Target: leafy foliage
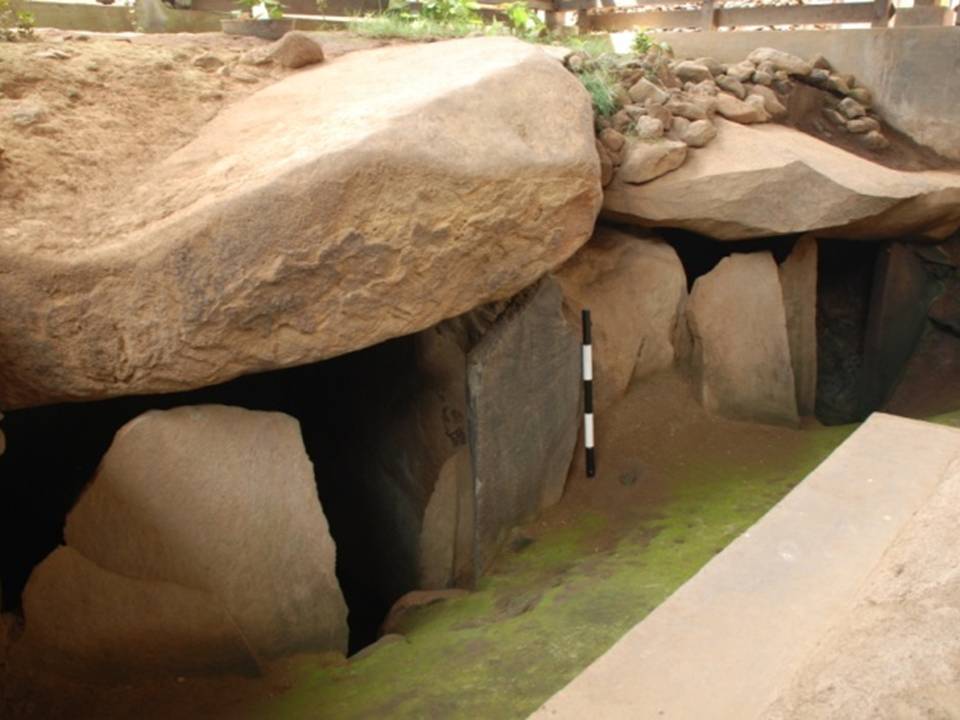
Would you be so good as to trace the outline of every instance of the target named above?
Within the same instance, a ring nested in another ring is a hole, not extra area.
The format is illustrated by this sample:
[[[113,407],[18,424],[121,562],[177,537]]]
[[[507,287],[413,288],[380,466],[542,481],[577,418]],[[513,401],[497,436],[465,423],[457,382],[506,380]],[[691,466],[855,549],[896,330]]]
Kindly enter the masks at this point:
[[[268,19],[274,20],[283,18],[284,14],[284,6],[277,0],[233,0],[240,10],[240,16],[247,18],[255,18],[255,8],[262,6],[264,9]]]
[[[0,0],[0,41],[6,41],[10,42],[27,39],[32,39],[35,20],[31,13],[19,10],[12,0]]]
[[[631,46],[632,51],[638,55],[644,55],[653,47],[654,43],[648,34],[643,31],[637,31]]]
[[[618,103],[615,90],[617,81],[609,69],[602,65],[597,65],[578,74],[579,78],[591,97],[594,109],[597,114],[608,117],[614,114],[618,108]]]
[[[546,26],[544,22],[535,11],[531,9],[525,0],[518,0],[498,6],[506,17],[512,34],[527,39],[534,39],[542,37],[546,31]]]
[[[415,0],[390,0],[387,14],[405,21],[414,22],[418,20],[423,20],[438,24],[443,24],[455,26],[464,25],[473,26],[481,24],[479,12],[479,4],[473,0],[423,0],[419,2]]]

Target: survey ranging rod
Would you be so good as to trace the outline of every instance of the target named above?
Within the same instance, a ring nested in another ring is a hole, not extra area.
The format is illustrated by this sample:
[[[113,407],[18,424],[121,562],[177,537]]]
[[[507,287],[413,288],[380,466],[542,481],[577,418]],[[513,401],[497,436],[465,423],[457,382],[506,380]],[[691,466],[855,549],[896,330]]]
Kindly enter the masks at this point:
[[[594,477],[596,472],[596,463],[594,443],[593,385],[592,347],[591,340],[591,319],[590,310],[584,308],[582,315],[583,338],[582,343],[582,374],[584,389],[584,430],[586,465],[586,477]]]

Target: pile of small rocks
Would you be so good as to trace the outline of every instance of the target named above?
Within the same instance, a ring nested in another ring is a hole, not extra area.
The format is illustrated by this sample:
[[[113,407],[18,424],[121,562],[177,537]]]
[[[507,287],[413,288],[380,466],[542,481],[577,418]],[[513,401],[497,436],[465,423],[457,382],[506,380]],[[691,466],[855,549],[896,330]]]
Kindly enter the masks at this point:
[[[835,73],[827,60],[820,55],[809,61],[773,48],[756,48],[745,60],[729,65],[707,57],[690,60],[674,60],[668,51],[656,46],[645,55],[616,61],[608,70],[616,77],[615,93],[618,109],[612,116],[596,115],[597,146],[601,161],[604,187],[618,174],[624,182],[643,183],[683,165],[688,148],[703,148],[718,134],[713,121],[716,115],[743,124],[764,123],[787,116],[787,101],[799,82],[822,90],[822,117],[814,120],[817,129],[829,136],[832,126],[859,136],[864,148],[879,152],[890,144],[881,132],[881,123],[870,113],[871,95],[868,89],[857,85],[854,76]],[[602,62],[576,52],[566,59],[567,66],[576,73],[590,70],[593,63]]]

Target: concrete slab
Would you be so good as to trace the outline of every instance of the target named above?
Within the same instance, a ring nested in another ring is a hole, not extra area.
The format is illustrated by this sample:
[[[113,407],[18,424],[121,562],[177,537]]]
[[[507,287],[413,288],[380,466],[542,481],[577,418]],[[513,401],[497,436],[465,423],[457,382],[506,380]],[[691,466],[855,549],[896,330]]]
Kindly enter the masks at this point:
[[[578,677],[530,716],[536,720],[646,718],[741,720],[760,717],[781,696],[817,644],[860,600],[864,585],[897,535],[950,473],[960,472],[960,430],[882,414],[874,414],[838,449],[783,500]]]

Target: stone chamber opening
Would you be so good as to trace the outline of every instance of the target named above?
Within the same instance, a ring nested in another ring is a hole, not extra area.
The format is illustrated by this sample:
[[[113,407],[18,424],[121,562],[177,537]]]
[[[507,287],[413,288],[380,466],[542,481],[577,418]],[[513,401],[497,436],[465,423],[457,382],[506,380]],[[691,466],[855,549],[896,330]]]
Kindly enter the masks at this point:
[[[910,371],[910,365],[925,361],[913,355],[934,355],[940,379],[932,382],[949,381],[950,371],[955,365],[952,341],[931,307],[944,288],[955,282],[955,268],[943,253],[922,238],[905,238],[899,241],[846,240],[817,239],[817,297],[816,306],[817,380],[815,417],[826,426],[863,421],[870,413],[886,408],[890,402],[902,404],[895,391],[901,380],[908,380],[914,391],[924,392],[919,371]],[[734,242],[719,241],[684,230],[658,230],[677,253],[683,265],[690,290],[698,278],[712,271],[723,258],[735,253],[770,251],[778,265],[782,265],[798,242],[799,235]]]
[[[117,431],[146,411],[203,405],[223,405],[284,413],[298,420],[304,446],[313,468],[318,496],[336,546],[336,575],[348,608],[350,654],[378,640],[389,609],[409,591],[471,588],[491,562],[509,530],[559,500],[579,429],[579,347],[575,331],[564,319],[560,287],[548,278],[505,301],[489,304],[420,332],[318,363],[246,376],[225,383],[184,392],[52,405],[8,412],[3,423],[7,449],[0,459],[3,482],[0,527],[8,551],[0,561],[4,610],[22,610],[21,597],[33,569],[64,541],[64,520],[94,476]],[[513,411],[517,403],[542,419],[534,428],[521,429],[527,419]]]
[[[0,505],[0,531],[6,551],[0,561],[4,610],[19,609],[21,594],[32,569],[63,541],[64,519],[88,483],[119,428],[147,410],[204,404],[222,404],[289,414],[299,420],[305,447],[314,467],[319,498],[337,546],[336,573],[349,608],[350,646],[351,653],[374,641],[387,610],[398,597],[417,586],[417,569],[405,544],[403,502],[411,502],[401,492],[428,493],[430,488],[402,487],[388,498],[377,494],[375,485],[385,472],[411,462],[412,448],[403,449],[391,424],[409,412],[424,384],[424,374],[417,368],[416,337],[406,336],[337,358],[304,366],[242,377],[226,383],[187,392],[38,407],[6,413],[3,424],[8,446],[0,459],[3,499]],[[450,409],[452,441],[466,443],[456,424],[464,422],[456,409]]]

